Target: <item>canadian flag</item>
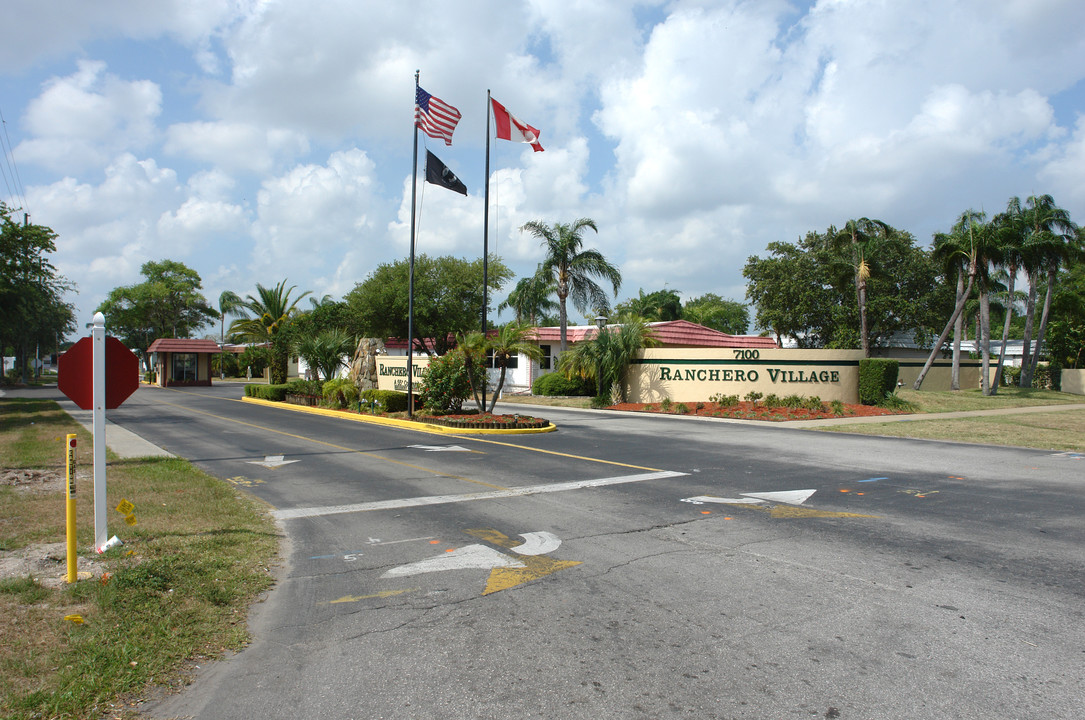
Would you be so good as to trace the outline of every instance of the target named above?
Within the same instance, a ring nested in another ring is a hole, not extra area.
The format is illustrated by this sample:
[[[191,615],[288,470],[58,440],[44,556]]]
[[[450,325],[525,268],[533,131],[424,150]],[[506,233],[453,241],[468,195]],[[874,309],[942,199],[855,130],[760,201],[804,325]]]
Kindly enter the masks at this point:
[[[539,142],[539,130],[521,121],[510,114],[502,104],[491,97],[492,106],[496,127],[496,138],[519,142],[529,143],[535,152],[543,151],[544,149]]]

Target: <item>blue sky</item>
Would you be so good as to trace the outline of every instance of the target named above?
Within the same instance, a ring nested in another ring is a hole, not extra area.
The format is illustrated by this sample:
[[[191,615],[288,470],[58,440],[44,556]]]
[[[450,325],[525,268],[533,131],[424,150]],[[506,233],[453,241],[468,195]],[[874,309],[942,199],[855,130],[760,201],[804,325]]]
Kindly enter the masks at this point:
[[[790,239],[865,215],[912,232],[924,244],[969,206],[997,213],[1010,197],[1049,192],[1080,223],[1085,216],[1085,5],[1077,0],[968,0],[759,2],[561,0],[445,2],[162,1],[13,0],[7,10],[18,22],[0,47],[0,105],[22,188],[0,187],[0,198],[60,233],[55,263],[79,288],[73,297],[80,327],[112,287],[138,282],[141,263],[170,257],[199,271],[209,301],[228,288],[243,295],[286,278],[300,289],[341,297],[382,263],[407,257],[414,70],[425,89],[461,109],[453,146],[421,138],[467,185],[469,197],[425,186],[417,251],[475,258],[482,247],[486,91],[540,131],[545,153],[501,140],[491,143],[491,248],[522,277],[543,257],[537,243],[517,230],[527,220],[564,221],[591,216],[601,230],[586,239],[620,267],[625,280],[618,300],[667,286],[690,298],[709,292],[743,301],[742,265],[772,241]]]

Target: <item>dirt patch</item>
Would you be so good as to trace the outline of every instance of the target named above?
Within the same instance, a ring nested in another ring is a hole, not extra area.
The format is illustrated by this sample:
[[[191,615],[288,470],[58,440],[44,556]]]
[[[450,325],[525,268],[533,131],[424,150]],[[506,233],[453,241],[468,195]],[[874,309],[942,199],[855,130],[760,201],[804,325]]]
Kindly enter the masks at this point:
[[[724,406],[708,402],[685,403],[685,411],[680,413],[678,409],[683,403],[673,403],[666,407],[658,403],[622,403],[611,406],[607,409],[675,415],[691,415],[781,422],[790,421],[875,416],[901,414],[892,410],[874,406],[847,404],[842,404],[842,413],[834,412],[829,403],[824,403],[820,410],[804,408],[768,407],[762,404],[743,401],[735,405]]]
[[[12,551],[0,551],[0,580],[31,577],[44,586],[55,588],[66,585],[67,567],[67,551],[66,542],[54,543],[32,545]],[[100,562],[96,558],[79,557],[77,564],[79,579],[87,579],[101,576],[103,569]]]
[[[13,487],[16,491],[35,494],[60,493],[64,491],[65,483],[64,473],[55,469],[0,469],[0,486]]]

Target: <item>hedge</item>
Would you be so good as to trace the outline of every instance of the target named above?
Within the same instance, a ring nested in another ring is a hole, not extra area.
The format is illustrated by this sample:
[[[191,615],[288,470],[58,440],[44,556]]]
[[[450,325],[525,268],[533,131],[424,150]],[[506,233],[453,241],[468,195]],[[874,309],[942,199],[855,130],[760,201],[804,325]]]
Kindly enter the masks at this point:
[[[359,399],[363,405],[371,404],[375,402],[386,412],[392,413],[397,412],[405,412],[407,409],[407,393],[396,391],[368,389],[360,393]]]
[[[552,372],[537,378],[532,387],[532,394],[543,396],[594,396],[596,392],[594,380],[577,378],[568,379],[560,372]]]
[[[283,402],[287,393],[292,391],[291,383],[274,385],[256,384],[245,384],[245,396],[252,397],[277,402]]]
[[[863,358],[859,364],[859,398],[861,403],[867,405],[875,405],[882,401],[887,395],[892,393],[896,390],[899,366],[899,361],[890,359]]]

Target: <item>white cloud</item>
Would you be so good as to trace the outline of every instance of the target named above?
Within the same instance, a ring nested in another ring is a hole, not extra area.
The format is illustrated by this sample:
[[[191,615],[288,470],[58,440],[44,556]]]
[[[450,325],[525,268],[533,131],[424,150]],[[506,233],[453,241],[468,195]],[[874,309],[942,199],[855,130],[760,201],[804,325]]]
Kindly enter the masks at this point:
[[[54,77],[47,82],[41,94],[30,103],[25,114],[25,124],[33,138],[19,144],[16,151],[22,162],[31,162],[62,171],[87,168],[107,163],[118,151],[134,151],[146,148],[156,135],[155,121],[161,110],[162,95],[158,86],[153,82],[142,80],[127,82],[105,71],[105,63],[80,60],[77,72],[67,77]]]
[[[274,168],[280,159],[290,161],[309,152],[309,142],[303,134],[285,128],[268,128],[250,124],[222,122],[190,122],[171,126],[163,149],[167,154],[184,157],[229,170],[239,170],[257,173],[266,172]]]

